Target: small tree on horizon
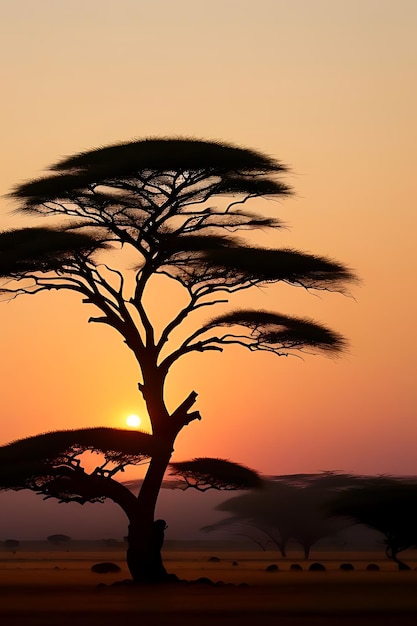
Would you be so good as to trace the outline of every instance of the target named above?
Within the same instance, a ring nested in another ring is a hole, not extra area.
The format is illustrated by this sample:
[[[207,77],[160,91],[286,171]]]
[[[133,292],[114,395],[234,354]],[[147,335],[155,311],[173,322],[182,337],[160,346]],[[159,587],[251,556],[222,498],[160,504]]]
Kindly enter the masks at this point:
[[[17,550],[20,546],[20,541],[15,539],[8,539],[3,542],[5,549],[11,551],[15,555]]]
[[[0,232],[0,275],[6,279],[1,292],[10,298],[53,290],[70,290],[97,311],[88,321],[106,325],[117,331],[136,359],[140,378],[138,387],[146,403],[152,430],[149,468],[129,514],[128,565],[134,581],[163,581],[167,575],[153,543],[155,507],[161,484],[172,455],[176,438],[183,428],[201,416],[194,406],[198,394],[193,389],[173,411],[168,410],[164,396],[165,381],[176,363],[191,352],[221,351],[230,344],[281,355],[307,350],[335,355],[345,348],[344,338],[317,322],[265,310],[225,308],[237,292],[279,282],[310,289],[343,291],[345,282],[355,279],[351,271],[339,262],[290,249],[260,248],[237,236],[258,229],[276,230],[283,226],[278,219],[261,216],[249,208],[258,197],[287,197],[292,190],[276,176],[288,171],[282,163],[260,153],[224,143],[184,139],[151,138],[78,153],[51,166],[50,175],[18,186],[11,195],[19,204],[19,213],[44,218],[49,224]],[[185,298],[162,330],[158,331],[154,313],[145,298],[157,274],[182,288]],[[203,323],[195,313],[205,311],[209,314]],[[181,328],[187,333],[182,340],[176,332]]]
[[[67,535],[63,534],[52,534],[47,537],[47,541],[55,545],[62,545],[67,543],[71,541],[71,537]]]

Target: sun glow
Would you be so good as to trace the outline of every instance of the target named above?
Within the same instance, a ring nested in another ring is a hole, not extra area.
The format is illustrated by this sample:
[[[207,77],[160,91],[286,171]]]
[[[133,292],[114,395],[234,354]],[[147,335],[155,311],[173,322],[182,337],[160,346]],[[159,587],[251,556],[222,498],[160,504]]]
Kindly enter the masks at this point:
[[[139,427],[141,423],[141,419],[138,415],[134,414],[131,414],[127,416],[126,421],[127,426],[131,428],[137,428]]]

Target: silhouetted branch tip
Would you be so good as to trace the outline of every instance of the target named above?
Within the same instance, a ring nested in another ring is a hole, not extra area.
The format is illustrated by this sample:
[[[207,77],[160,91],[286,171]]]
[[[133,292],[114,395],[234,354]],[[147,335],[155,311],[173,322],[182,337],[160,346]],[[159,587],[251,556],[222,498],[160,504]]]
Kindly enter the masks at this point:
[[[225,460],[216,458],[197,458],[189,461],[177,462],[173,462],[169,464],[172,475],[182,477],[185,481],[188,487],[203,491],[211,488],[219,490],[230,490],[258,488],[262,486],[262,480],[257,472],[242,465]]]

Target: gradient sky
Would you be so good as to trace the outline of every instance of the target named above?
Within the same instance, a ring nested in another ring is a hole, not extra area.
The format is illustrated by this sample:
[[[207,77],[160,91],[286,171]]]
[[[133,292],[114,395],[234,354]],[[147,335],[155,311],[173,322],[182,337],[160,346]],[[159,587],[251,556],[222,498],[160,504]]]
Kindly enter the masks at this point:
[[[297,192],[292,199],[265,205],[292,227],[275,235],[274,246],[291,246],[340,259],[357,271],[362,281],[349,298],[336,293],[317,296],[292,288],[277,286],[255,292],[249,301],[253,306],[316,319],[345,334],[351,345],[346,355],[336,361],[316,356],[282,358],[235,349],[191,357],[172,372],[166,394],[171,407],[195,388],[203,421],[190,424],[178,437],[175,460],[206,455],[234,459],[266,473],[282,474],[336,469],[364,473],[417,474],[416,309],[416,217],[417,3],[413,0],[155,0],[151,3],[139,0],[2,0],[0,27],[2,97],[0,101],[2,171],[0,193],[6,194],[13,185],[42,174],[43,168],[65,155],[114,142],[155,135],[218,139],[264,151],[292,166],[288,180]],[[2,386],[0,443],[52,429],[104,425],[121,427],[130,412],[146,413],[136,387],[138,376],[133,359],[114,331],[85,323],[92,311],[64,293],[21,299],[0,306],[0,378]],[[12,202],[1,198],[0,229],[19,223],[11,216]]]

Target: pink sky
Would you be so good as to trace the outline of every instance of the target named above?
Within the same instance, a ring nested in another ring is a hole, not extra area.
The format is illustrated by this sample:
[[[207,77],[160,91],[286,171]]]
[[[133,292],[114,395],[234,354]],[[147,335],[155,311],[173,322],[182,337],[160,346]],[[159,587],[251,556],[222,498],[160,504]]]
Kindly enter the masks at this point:
[[[222,140],[264,151],[292,166],[289,181],[297,191],[293,199],[265,205],[292,227],[278,234],[271,245],[288,246],[338,258],[357,271],[362,282],[349,299],[338,294],[315,295],[279,286],[250,294],[250,305],[290,314],[310,316],[345,334],[351,347],[337,362],[316,356],[286,359],[237,349],[189,358],[173,370],[167,389],[168,403],[180,400],[193,388],[199,393],[198,408],[204,418],[185,429],[177,441],[175,460],[204,455],[234,459],[267,473],[311,472],[336,469],[365,473],[417,474],[416,309],[416,180],[417,4],[412,0],[322,0],[196,1],[74,0],[70,2],[5,0],[0,31],[3,96],[0,103],[2,126],[2,175],[0,192],[4,194],[15,184],[42,174],[44,167],[65,155],[122,140],[154,135],[183,135]],[[129,413],[138,412],[146,422],[145,407],[136,389],[138,376],[132,357],[112,330],[85,323],[92,311],[65,294],[49,294],[0,305],[2,408],[0,443],[52,429],[104,425],[121,427]],[[10,200],[2,198],[0,228],[7,229],[13,222]]]

